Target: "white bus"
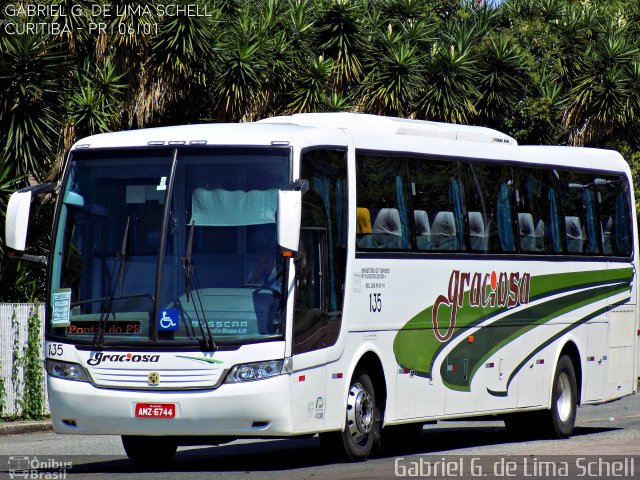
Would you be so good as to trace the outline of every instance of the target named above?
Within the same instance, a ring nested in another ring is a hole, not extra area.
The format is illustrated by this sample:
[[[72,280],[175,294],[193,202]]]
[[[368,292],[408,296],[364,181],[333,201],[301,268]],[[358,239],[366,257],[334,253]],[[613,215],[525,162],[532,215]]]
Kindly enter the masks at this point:
[[[49,399],[54,430],[59,433],[121,435],[129,459],[143,464],[170,460],[180,444],[216,444],[238,438],[316,435],[352,460],[363,460],[389,436],[408,437],[435,420],[492,415],[503,417],[508,428],[563,438],[573,433],[577,406],[610,401],[635,392],[638,246],[635,206],[629,166],[616,152],[584,148],[520,146],[510,137],[491,129],[345,113],[326,113],[273,118],[254,123],[180,126],[97,135],[79,141],[71,150],[60,185],[17,191],[7,208],[7,244],[20,255],[25,249],[29,203],[38,190],[57,188],[58,196],[49,260],[45,351]]]

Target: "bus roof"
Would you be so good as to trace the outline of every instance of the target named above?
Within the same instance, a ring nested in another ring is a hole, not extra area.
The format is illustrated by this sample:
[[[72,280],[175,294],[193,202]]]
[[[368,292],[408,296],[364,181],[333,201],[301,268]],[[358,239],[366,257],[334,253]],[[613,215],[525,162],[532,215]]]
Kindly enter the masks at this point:
[[[311,145],[323,145],[346,146],[345,129],[350,132],[356,148],[475,158],[502,161],[508,160],[536,164],[567,166],[590,169],[623,171],[630,175],[629,166],[619,153],[609,150],[560,146],[519,146],[512,137],[491,128],[387,117],[360,113],[335,112],[298,114],[268,118],[257,122],[237,123],[199,124],[142,129],[94,135],[78,141],[72,149],[95,148],[137,148],[167,145],[241,145],[250,146],[289,145],[300,148]],[[485,144],[480,148],[478,142]]]
[[[309,113],[275,117],[260,120],[260,123],[285,123],[319,128],[342,128],[354,131],[365,131],[371,133],[382,133],[433,138],[438,139],[517,145],[515,139],[499,131],[490,128],[437,122],[389,117],[360,113],[332,112],[330,113]]]
[[[425,137],[442,140],[455,140],[512,145],[518,145],[514,138],[490,128],[379,116],[368,114],[339,112],[329,113],[298,114],[268,118],[254,123],[214,124],[199,124],[134,130],[94,135],[78,141],[73,148],[135,147],[174,144],[242,144],[267,145],[279,139],[285,140],[292,136],[304,136],[310,134],[310,129],[334,130],[345,129],[356,132]]]
[[[291,141],[299,141],[308,137],[327,136],[336,144],[342,144],[346,142],[343,132],[338,129],[317,131],[318,129],[291,124],[264,124],[252,122],[253,123],[219,123],[184,125],[141,129],[93,135],[79,140],[71,149],[96,148],[135,148],[168,145],[241,145],[252,146],[285,145]]]

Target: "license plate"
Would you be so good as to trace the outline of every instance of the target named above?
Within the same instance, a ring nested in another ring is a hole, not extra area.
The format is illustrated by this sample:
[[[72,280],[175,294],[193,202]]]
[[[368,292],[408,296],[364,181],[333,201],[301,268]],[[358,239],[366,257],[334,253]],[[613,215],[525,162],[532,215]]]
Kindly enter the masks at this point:
[[[175,404],[163,404],[141,403],[137,403],[135,407],[135,416],[145,418],[175,418]]]

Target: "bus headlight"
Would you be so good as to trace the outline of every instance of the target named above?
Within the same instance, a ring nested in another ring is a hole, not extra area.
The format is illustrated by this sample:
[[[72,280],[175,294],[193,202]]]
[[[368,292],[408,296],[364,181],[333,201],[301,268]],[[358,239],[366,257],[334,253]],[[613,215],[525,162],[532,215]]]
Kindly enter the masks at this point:
[[[254,381],[277,376],[281,374],[284,360],[271,360],[273,361],[257,362],[237,365],[232,368],[225,381],[227,383],[235,383],[247,381]]]
[[[81,365],[75,363],[60,361],[58,360],[46,359],[46,372],[53,377],[69,380],[85,382],[89,382],[89,378],[87,373]]]

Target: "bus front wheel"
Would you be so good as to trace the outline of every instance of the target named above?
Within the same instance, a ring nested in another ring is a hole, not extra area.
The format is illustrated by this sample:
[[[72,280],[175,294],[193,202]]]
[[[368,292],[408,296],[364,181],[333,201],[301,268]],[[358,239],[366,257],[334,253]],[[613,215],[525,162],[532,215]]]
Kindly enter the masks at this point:
[[[177,448],[177,444],[164,437],[123,435],[122,438],[123,447],[128,457],[134,464],[149,467],[164,465],[169,464],[175,455]]]
[[[572,434],[575,424],[577,409],[577,384],[574,366],[572,361],[568,356],[564,355],[559,359],[556,369],[552,386],[551,405],[551,409],[546,412],[547,419],[546,424],[547,428],[547,432],[550,436],[558,438],[567,438]]]
[[[357,371],[352,379],[347,397],[345,427],[341,432],[329,432],[321,435],[321,441],[324,447],[352,461],[363,461],[369,456],[374,446],[379,443],[380,435],[380,409],[376,402],[375,392],[372,381],[367,373],[362,371]]]

